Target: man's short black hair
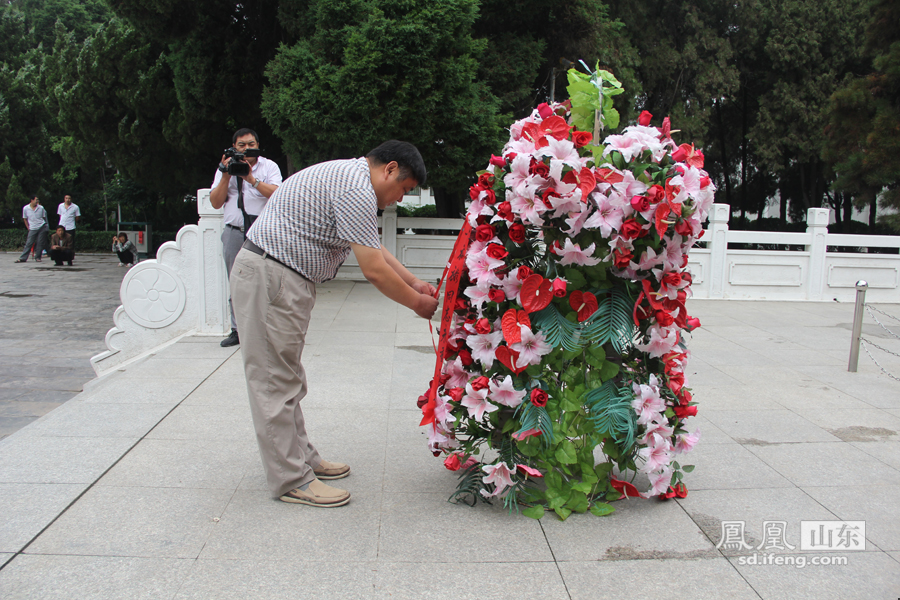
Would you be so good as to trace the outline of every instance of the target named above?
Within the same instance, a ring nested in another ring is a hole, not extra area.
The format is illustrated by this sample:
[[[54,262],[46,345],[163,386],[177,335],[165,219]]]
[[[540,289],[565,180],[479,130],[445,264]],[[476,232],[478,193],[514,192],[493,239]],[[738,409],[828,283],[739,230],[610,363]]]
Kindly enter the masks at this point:
[[[117,237],[124,237],[126,241],[128,240],[128,236],[127,233],[121,232],[120,231],[117,235]]]
[[[416,180],[419,186],[424,187],[427,177],[427,171],[421,155],[415,146],[408,142],[393,140],[389,140],[370,151],[366,156],[379,164],[387,164],[393,161],[397,162],[400,168],[398,176],[401,180],[411,177]]]
[[[58,229],[62,229],[65,230],[65,226],[64,226],[61,224],[60,224],[56,227],[57,231]]]
[[[259,138],[257,134],[254,130],[247,128],[242,128],[234,133],[232,143],[233,145],[237,142],[238,138],[245,136],[251,133],[259,146]]]

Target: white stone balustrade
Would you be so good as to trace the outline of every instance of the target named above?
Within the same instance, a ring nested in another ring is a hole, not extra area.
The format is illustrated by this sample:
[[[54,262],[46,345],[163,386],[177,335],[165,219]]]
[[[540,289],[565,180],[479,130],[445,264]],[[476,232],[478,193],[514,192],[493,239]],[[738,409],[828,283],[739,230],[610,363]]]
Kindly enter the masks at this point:
[[[829,252],[828,248],[900,248],[900,236],[828,234],[829,209],[809,209],[805,233],[781,232],[732,231],[728,227],[730,206],[714,203],[709,218],[709,226],[702,240],[707,246],[692,248],[689,264],[693,277],[693,297],[750,300],[854,301],[856,280],[865,279],[869,284],[867,302],[900,302],[900,254],[850,253]],[[227,301],[228,287],[220,240],[223,227],[222,211],[211,208],[208,189],[198,191],[199,224],[182,227],[175,242],[167,242],[157,251],[157,259],[144,261],[132,268],[124,278],[120,292],[122,304],[114,314],[115,327],[106,335],[107,351],[90,359],[99,376],[189,334],[223,336],[230,330]],[[396,208],[390,207],[380,219],[383,245],[419,278],[434,281],[440,277],[455,241],[455,235],[397,234],[398,229],[459,231],[464,219],[397,218]],[[338,273],[338,278],[363,280],[357,263],[352,255]],[[803,250],[741,250],[728,247],[733,244],[748,244],[803,247]]]

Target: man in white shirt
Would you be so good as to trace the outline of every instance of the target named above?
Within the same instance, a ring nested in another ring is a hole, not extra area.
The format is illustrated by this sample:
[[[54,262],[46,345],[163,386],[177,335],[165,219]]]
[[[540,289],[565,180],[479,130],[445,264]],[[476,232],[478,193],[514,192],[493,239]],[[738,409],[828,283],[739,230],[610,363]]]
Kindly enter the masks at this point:
[[[41,262],[41,256],[44,249],[48,246],[47,241],[47,236],[49,231],[48,216],[46,210],[40,204],[38,196],[33,196],[28,205],[23,206],[23,219],[28,232],[24,250],[20,257],[14,262],[19,263],[25,263],[29,255],[31,247],[35,246],[35,262]]]
[[[79,206],[73,203],[71,195],[67,194],[64,197],[64,202],[59,204],[57,213],[59,217],[59,225],[65,228],[67,234],[72,235],[73,244],[72,249],[74,258],[74,245],[76,224],[81,218]]]
[[[241,161],[223,155],[213,181],[210,202],[214,208],[223,207],[225,225],[222,237],[224,258],[229,278],[234,260],[244,241],[246,232],[263,209],[269,199],[282,182],[282,175],[276,163],[259,155],[259,139],[255,131],[244,127],[233,134],[233,151],[246,155]],[[229,298],[229,307],[232,331],[230,335],[220,343],[224,347],[233,346],[239,344],[239,338],[231,298]],[[250,166],[249,173],[240,176],[228,174],[237,166],[231,162],[243,162]]]

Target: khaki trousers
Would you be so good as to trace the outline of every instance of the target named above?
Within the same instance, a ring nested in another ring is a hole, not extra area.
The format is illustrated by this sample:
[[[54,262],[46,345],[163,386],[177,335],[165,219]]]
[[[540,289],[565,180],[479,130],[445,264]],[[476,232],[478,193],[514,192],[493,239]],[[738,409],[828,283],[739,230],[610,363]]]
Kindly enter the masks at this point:
[[[287,267],[245,249],[240,249],[231,271],[230,282],[234,312],[241,338],[241,346],[251,410],[262,461],[272,495],[277,497],[314,479],[313,469],[321,462],[321,457],[308,439],[300,403],[307,392],[306,376],[301,361],[311,311],[315,302],[315,285]]]

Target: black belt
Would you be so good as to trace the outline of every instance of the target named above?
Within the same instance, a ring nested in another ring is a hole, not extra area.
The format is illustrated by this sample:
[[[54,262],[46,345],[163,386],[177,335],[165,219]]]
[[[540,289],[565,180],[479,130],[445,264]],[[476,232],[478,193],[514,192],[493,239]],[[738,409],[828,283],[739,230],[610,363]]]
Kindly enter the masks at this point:
[[[290,267],[264,251],[264,250],[260,248],[249,239],[245,239],[242,247],[256,254],[261,256],[265,259],[271,260],[295,272],[297,272]]]
[[[238,227],[230,224],[226,224],[226,228],[227,227],[243,232],[242,233],[244,232],[244,227],[242,226]]]

